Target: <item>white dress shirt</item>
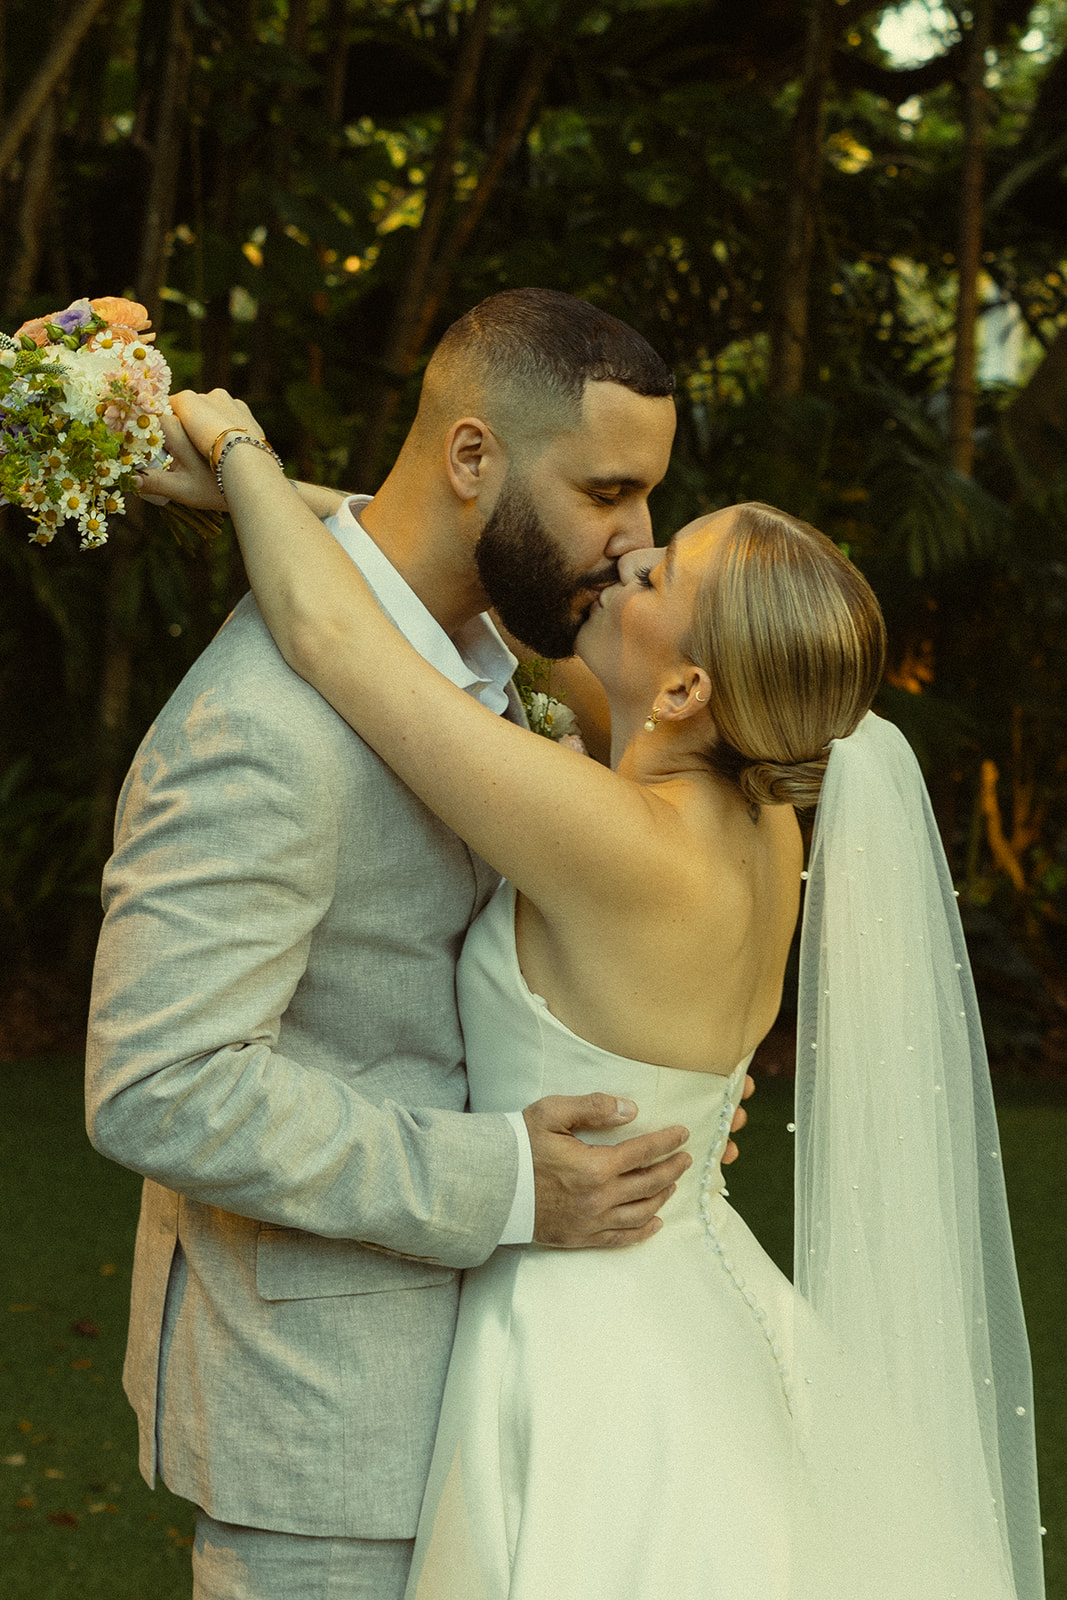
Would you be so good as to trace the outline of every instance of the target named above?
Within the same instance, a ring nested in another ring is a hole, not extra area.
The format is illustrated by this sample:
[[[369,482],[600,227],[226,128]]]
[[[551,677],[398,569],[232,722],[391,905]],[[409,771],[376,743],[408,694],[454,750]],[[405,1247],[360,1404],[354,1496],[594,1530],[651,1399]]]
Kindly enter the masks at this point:
[[[383,610],[425,659],[451,681],[498,715],[507,713],[510,705],[507,687],[517,663],[487,614],[475,615],[451,636],[447,634],[359,522],[359,514],[373,497],[354,494],[324,523],[356,563]],[[533,1239],[535,1208],[533,1161],[528,1130],[521,1111],[505,1113],[515,1133],[519,1156],[516,1190],[500,1244],[525,1244]]]

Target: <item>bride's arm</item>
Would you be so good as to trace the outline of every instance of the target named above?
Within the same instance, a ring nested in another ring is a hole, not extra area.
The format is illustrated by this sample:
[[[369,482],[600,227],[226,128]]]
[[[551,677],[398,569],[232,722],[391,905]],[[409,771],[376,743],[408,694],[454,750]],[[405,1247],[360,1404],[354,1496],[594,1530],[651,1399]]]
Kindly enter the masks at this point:
[[[675,875],[669,865],[680,858],[677,814],[668,802],[589,760],[494,715],[428,664],[382,613],[357,568],[287,484],[268,454],[246,444],[234,446],[225,464],[227,498],[256,598],[281,652],[291,667],[314,686],[435,813],[543,909],[605,900],[620,911],[652,898],[659,900]],[[251,416],[239,401],[182,395],[174,405],[196,444],[203,447],[226,422]]]
[[[227,511],[227,503],[206,460],[193,446],[177,417],[165,417],[163,425],[167,450],[172,464],[166,469],[145,472],[140,475],[138,489],[139,495],[155,504],[164,504],[171,500],[197,509]],[[339,510],[349,496],[342,491],[327,487],[289,480],[300,498],[316,517],[325,520]]]

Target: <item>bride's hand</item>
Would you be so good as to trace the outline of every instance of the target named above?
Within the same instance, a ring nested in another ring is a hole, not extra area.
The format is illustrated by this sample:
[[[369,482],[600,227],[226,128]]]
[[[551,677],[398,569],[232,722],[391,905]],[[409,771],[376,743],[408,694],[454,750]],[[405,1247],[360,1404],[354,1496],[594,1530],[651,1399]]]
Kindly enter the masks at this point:
[[[242,431],[258,439],[265,438],[264,432],[245,403],[220,388],[205,394],[199,394],[193,391],[180,391],[170,397],[171,409],[179,420],[192,444],[202,457],[207,458],[220,434],[233,428]]]
[[[142,472],[138,478],[138,493],[152,504],[163,505],[172,500],[190,507],[206,510],[226,510],[226,501],[206,460],[195,447],[176,416],[164,416],[163,423],[166,448],[172,464],[164,470]]]

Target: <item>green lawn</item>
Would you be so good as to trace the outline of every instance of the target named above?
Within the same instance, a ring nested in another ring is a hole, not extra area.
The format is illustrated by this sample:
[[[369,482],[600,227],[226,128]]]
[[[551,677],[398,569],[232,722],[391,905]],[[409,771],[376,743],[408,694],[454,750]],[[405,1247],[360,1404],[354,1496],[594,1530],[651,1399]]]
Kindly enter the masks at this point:
[[[150,1492],[137,1472],[135,1420],[121,1389],[131,1262],[140,1184],[137,1176],[99,1157],[86,1142],[81,1101],[81,1063],[68,1058],[0,1065],[0,1382],[0,1586],[4,1600],[188,1600],[192,1509],[162,1488]],[[75,1332],[75,1324],[100,1332]]]
[[[84,1138],[79,1062],[65,1058],[0,1065],[0,1396],[0,1566],[3,1600],[187,1600],[192,1511],[162,1488],[150,1493],[136,1471],[136,1426],[119,1386],[139,1179],[95,1155]],[[1023,1089],[1001,1090],[1001,1125],[1019,1263],[1035,1361],[1049,1600],[1067,1600],[1067,1397],[1062,1380],[1067,1279],[1067,1188],[1060,1179],[1067,1128],[1067,1094]],[[739,1164],[730,1173],[731,1197],[778,1260],[789,1265],[792,1139],[787,1132],[791,1086],[779,1080],[761,1081]]]

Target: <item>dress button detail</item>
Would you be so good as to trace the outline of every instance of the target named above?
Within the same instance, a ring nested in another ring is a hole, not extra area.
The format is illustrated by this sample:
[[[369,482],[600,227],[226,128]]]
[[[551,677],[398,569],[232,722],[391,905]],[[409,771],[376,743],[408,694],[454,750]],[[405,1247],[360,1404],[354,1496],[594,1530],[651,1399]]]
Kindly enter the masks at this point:
[[[728,1085],[722,1106],[715,1139],[704,1166],[699,1185],[699,1207],[706,1245],[717,1257],[721,1266],[733,1283],[743,1301],[751,1311],[767,1342],[770,1354],[775,1363],[787,1409],[792,1414],[793,1404],[790,1374],[780,1346],[765,1309],[759,1305],[755,1294],[745,1286],[745,1280],[725,1251],[712,1220],[711,1205],[713,1195],[725,1196],[723,1187],[716,1188],[716,1177],[721,1181],[719,1162],[729,1135],[729,1128],[734,1112],[742,1074],[739,1068]]]

